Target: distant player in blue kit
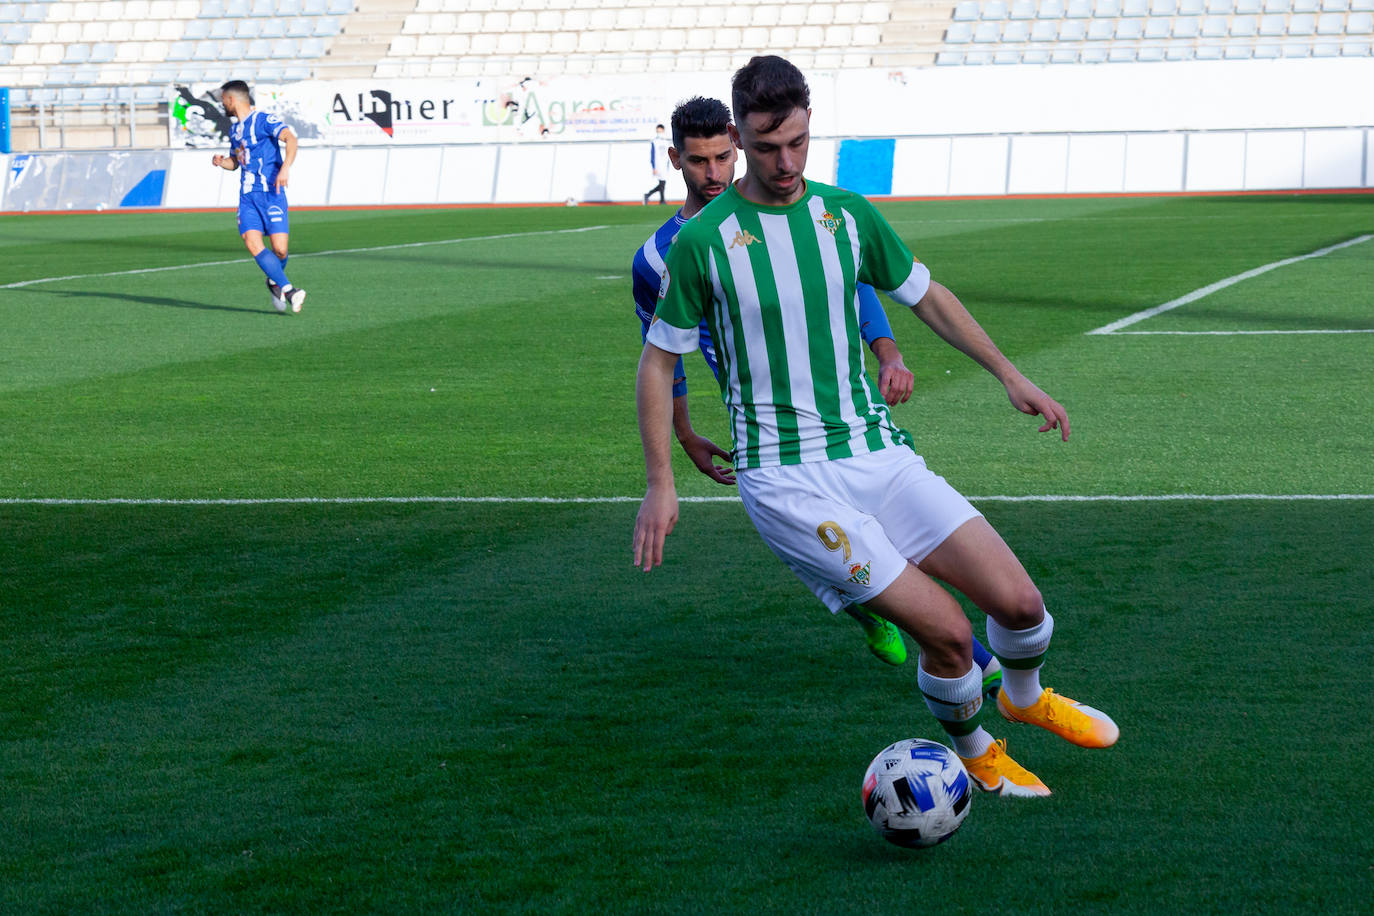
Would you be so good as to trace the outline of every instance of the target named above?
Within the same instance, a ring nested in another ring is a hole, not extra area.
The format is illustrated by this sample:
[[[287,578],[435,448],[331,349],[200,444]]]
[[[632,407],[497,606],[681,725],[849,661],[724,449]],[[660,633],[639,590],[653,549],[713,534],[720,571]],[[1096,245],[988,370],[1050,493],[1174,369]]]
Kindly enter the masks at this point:
[[[267,277],[266,284],[276,310],[300,313],[307,292],[292,285],[284,270],[288,257],[289,218],[286,192],[291,166],[297,154],[297,137],[277,116],[256,110],[247,83],[235,79],[221,86],[221,102],[227,115],[235,121],[230,133],[231,155],[214,155],[212,164],[229,171],[242,170],[238,216],[238,229],[249,252]],[[264,236],[268,237],[270,249],[264,243]]]
[[[672,166],[682,172],[687,191],[684,205],[641,246],[632,260],[633,294],[644,337],[653,321],[665,269],[664,258],[683,225],[732,184],[737,152],[728,134],[730,111],[720,100],[695,97],[679,105],[671,116],[672,144],[665,153]],[[914,386],[914,376],[904,365],[887,317],[872,286],[858,284],[860,333],[879,361],[879,391],[890,405],[908,401]],[[693,429],[688,412],[685,370],[680,357],[673,374],[673,428],[680,445],[700,471],[720,484],[734,484],[734,469],[728,465],[717,465],[715,458],[730,461],[730,454]],[[906,661],[906,650],[898,627],[854,604],[845,609],[863,627],[870,650],[880,659],[896,666]],[[974,656],[984,675],[984,689],[994,694],[1001,685],[1001,665],[975,637]],[[704,319],[699,330],[699,349],[717,380],[721,376],[713,342]]]
[[[655,137],[651,140],[649,159],[653,179],[657,184],[643,195],[643,202],[646,206],[653,194],[658,194],[660,206],[666,202],[665,193],[668,163],[666,157],[668,142],[664,135],[664,125],[658,124],[655,129]]]

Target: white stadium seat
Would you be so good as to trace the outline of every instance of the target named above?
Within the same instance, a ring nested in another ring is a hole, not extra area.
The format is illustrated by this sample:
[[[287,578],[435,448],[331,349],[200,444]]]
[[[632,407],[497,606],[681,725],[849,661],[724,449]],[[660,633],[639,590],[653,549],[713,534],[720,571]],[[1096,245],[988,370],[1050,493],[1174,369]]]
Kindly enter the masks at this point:
[[[1309,13],[1291,15],[1288,24],[1288,34],[1291,36],[1309,36],[1315,33],[1315,16]]]
[[[944,42],[951,44],[963,44],[972,41],[972,25],[966,22],[955,22],[946,30]]]
[[[879,45],[881,37],[881,29],[876,24],[864,23],[854,27],[853,38],[854,44],[860,48],[874,48]]]
[[[825,26],[834,23],[834,7],[827,3],[811,3],[807,8],[806,24]],[[691,6],[676,7],[674,11],[680,10],[693,10]]]

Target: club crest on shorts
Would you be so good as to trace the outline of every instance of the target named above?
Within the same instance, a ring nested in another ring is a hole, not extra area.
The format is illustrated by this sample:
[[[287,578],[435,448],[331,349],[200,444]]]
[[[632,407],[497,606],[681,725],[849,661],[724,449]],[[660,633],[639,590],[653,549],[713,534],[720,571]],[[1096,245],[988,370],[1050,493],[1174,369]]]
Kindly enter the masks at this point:
[[[868,586],[870,579],[870,573],[871,561],[861,565],[856,563],[849,567],[849,575],[846,581],[864,587]]]

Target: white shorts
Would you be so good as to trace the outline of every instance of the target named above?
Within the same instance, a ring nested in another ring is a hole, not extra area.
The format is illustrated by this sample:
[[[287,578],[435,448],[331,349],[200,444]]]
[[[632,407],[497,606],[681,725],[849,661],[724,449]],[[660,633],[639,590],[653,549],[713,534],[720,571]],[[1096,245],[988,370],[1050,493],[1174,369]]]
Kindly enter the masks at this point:
[[[742,470],[737,473],[738,489],[747,513],[765,542],[834,614],[853,602],[861,604],[885,590],[904,569],[908,561],[918,564],[964,523],[981,514],[941,477],[928,470],[923,459],[905,447],[890,447],[868,454],[842,459]]]

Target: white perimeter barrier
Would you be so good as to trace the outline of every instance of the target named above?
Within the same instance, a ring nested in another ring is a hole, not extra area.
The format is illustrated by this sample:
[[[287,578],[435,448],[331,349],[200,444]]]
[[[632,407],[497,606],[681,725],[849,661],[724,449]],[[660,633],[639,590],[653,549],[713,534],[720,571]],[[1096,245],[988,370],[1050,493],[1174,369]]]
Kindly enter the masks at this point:
[[[1300,190],[1374,187],[1374,58],[1073,65],[953,67],[889,71],[866,70],[811,74],[814,134],[807,176],[822,182],[840,182],[874,196],[915,196]],[[289,198],[295,206],[332,206],[639,201],[651,185],[646,139],[566,142],[553,139],[459,145],[326,147],[303,146],[292,174]],[[238,175],[213,168],[208,150],[158,151],[13,155],[6,158],[0,210],[54,210],[128,206],[234,207]],[[728,99],[728,74],[671,75],[671,81],[653,87],[665,106],[692,90]],[[669,197],[684,194],[679,174],[670,171]]]

